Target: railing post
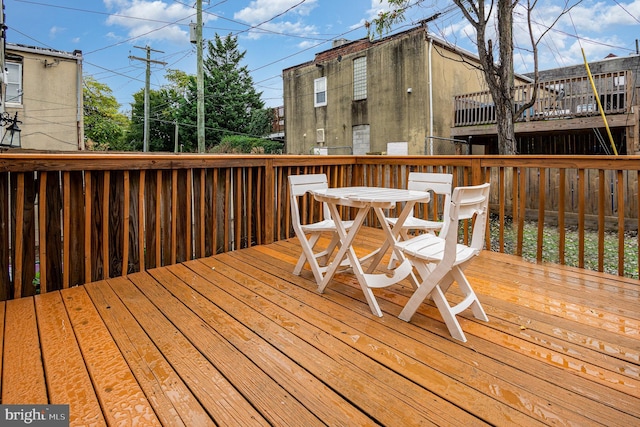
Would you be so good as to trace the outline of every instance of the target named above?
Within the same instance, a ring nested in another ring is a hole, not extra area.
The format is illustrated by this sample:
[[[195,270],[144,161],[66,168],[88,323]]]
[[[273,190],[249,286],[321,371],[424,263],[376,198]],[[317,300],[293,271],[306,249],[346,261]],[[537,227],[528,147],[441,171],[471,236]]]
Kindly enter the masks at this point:
[[[640,111],[637,98],[633,95],[640,94],[640,91],[632,84],[629,83],[633,81],[634,76],[632,71],[627,71],[625,74],[625,84],[627,85],[624,106],[626,112],[631,112],[633,119],[629,122],[634,124],[628,127],[626,133],[627,147],[626,147],[628,156],[640,153]]]
[[[482,160],[479,158],[475,158],[471,160],[471,181],[470,185],[479,185],[484,183],[484,175],[482,169]]]
[[[264,244],[274,243],[274,226],[275,220],[274,216],[276,211],[275,199],[276,177],[273,160],[272,158],[267,158],[265,161],[265,174],[264,181],[265,179],[264,208],[265,209],[264,216]]]

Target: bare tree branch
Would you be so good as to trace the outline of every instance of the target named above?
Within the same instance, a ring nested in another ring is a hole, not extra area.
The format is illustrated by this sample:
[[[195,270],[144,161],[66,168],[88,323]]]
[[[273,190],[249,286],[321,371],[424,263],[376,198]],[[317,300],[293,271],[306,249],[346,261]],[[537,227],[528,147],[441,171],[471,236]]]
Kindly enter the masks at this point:
[[[584,1],[580,0],[571,5],[569,0],[565,0],[565,1],[562,11],[546,29],[536,38],[533,29],[532,13],[539,0],[527,0],[527,22],[530,40],[532,48],[532,52],[534,64],[534,68],[533,89],[529,100],[518,108],[514,113],[514,118],[518,117],[535,104],[537,97],[539,82],[539,68],[538,45],[548,32],[552,30],[562,17],[570,12],[574,8]]]

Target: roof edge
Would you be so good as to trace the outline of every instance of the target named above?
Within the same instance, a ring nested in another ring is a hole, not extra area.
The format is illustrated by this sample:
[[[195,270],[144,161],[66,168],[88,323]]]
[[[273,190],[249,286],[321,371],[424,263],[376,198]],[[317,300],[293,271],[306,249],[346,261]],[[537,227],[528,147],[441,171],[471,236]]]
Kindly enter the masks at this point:
[[[12,43],[7,42],[6,45],[6,51],[16,51],[26,53],[32,53],[75,60],[82,60],[82,50],[77,50],[70,52],[62,51],[48,48],[44,48]]]

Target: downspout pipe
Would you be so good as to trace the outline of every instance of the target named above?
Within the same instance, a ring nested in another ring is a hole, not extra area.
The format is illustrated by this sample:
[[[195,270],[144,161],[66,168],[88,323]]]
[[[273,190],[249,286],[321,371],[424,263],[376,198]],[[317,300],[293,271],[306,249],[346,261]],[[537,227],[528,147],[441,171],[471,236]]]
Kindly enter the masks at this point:
[[[428,84],[429,90],[429,155],[433,156],[434,152],[433,141],[433,123],[434,119],[433,110],[433,87],[432,64],[432,55],[433,39],[429,37],[428,59],[429,75],[429,80]]]
[[[76,122],[77,124],[78,150],[84,151],[86,149],[85,145],[84,136],[83,109],[83,86],[82,57],[82,51],[77,50],[73,52],[75,54],[77,63],[77,113]]]

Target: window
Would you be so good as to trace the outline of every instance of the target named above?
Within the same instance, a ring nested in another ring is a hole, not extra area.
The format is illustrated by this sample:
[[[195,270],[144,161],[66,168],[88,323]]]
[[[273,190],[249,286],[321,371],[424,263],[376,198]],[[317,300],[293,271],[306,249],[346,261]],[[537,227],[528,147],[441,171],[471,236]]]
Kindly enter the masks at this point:
[[[318,107],[327,105],[326,80],[326,77],[322,77],[314,80],[314,107]]]
[[[366,57],[362,57],[360,58],[356,58],[353,62],[353,76],[354,100],[361,100],[367,98],[367,66]]]
[[[6,66],[7,70],[6,103],[15,104],[22,104],[22,63],[8,62],[7,61]]]

